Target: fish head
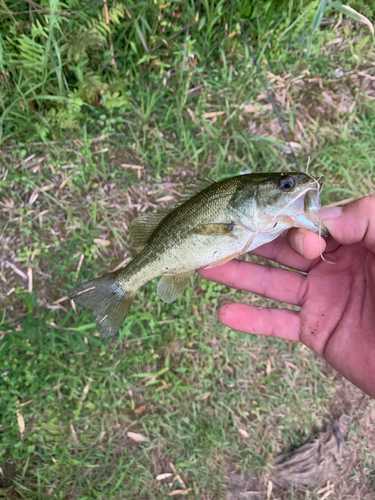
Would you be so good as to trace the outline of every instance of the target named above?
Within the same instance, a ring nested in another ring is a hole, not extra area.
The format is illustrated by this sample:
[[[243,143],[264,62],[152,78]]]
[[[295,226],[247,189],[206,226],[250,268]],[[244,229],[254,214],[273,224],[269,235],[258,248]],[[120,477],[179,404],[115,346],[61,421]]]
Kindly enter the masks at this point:
[[[231,204],[254,224],[251,229],[262,230],[278,224],[282,227],[301,227],[324,235],[325,230],[318,216],[317,212],[321,206],[320,196],[324,183],[323,178],[315,179],[309,175],[304,173],[290,172],[286,173],[252,174],[242,176],[247,178],[236,194]]]

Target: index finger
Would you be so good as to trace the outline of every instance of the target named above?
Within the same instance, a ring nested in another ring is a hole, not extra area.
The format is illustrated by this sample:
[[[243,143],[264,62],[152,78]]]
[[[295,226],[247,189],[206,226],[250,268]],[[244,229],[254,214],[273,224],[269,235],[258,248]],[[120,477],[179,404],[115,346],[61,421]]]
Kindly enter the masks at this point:
[[[201,269],[197,272],[204,278],[235,288],[251,292],[279,301],[296,305],[302,305],[305,289],[306,276],[300,273],[272,266],[266,266],[238,260],[235,259],[221,266],[207,269]]]

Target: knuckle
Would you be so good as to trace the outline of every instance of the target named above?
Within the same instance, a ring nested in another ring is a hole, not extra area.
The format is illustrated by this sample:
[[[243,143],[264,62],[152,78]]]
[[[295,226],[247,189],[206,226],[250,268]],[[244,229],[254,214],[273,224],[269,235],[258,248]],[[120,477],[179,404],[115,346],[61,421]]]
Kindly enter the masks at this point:
[[[241,279],[242,274],[241,271],[241,261],[235,259],[231,262],[233,262],[234,269],[232,273],[231,274],[228,285],[232,288],[236,288]]]
[[[375,196],[373,195],[368,195],[358,200],[358,203],[361,208],[367,212],[368,211],[371,213],[375,213]]]
[[[272,274],[273,268],[270,266],[264,266],[264,274],[262,282],[262,286],[261,295],[264,296],[269,297],[269,289],[272,279]]]

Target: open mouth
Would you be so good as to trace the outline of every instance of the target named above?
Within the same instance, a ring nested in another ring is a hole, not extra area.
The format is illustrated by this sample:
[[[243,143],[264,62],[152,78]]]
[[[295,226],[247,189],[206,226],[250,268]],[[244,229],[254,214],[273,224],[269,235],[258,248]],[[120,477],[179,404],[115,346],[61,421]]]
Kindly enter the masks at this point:
[[[324,186],[326,178],[322,177],[318,179],[311,180],[308,186],[310,189],[306,193],[304,199],[305,223],[307,218],[315,227],[310,229],[323,237],[327,237],[329,235],[328,231],[322,223],[319,217],[317,212],[321,207],[321,192]]]
[[[321,207],[321,192],[324,186],[325,180],[326,178],[322,177],[316,180],[311,180],[308,186],[309,190],[306,193],[304,199],[304,208],[306,213],[317,212]]]

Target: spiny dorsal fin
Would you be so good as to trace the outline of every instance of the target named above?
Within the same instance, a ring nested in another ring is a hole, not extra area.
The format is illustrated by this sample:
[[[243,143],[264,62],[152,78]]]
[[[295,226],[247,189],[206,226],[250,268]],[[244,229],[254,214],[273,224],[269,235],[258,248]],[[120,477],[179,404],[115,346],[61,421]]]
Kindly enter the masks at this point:
[[[191,272],[186,272],[178,274],[162,276],[158,283],[157,289],[157,293],[160,299],[167,303],[174,302],[183,292],[189,280],[193,273]]]
[[[155,213],[147,213],[133,220],[130,225],[129,229],[133,243],[135,246],[141,245],[145,245],[157,227],[169,212],[168,210],[161,210]]]
[[[186,186],[181,196],[176,205],[176,207],[181,205],[194,196],[208,187],[215,183],[215,182],[206,177],[204,178],[198,178],[192,183]]]
[[[155,213],[147,213],[133,220],[130,225],[129,229],[133,243],[137,246],[140,245],[145,245],[156,228],[169,212],[169,210],[161,210]],[[207,177],[203,178],[197,178],[195,182],[185,187],[185,190],[176,204],[175,208],[180,206],[193,196],[215,183]]]

